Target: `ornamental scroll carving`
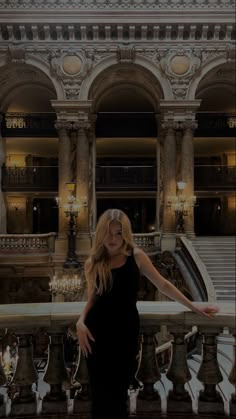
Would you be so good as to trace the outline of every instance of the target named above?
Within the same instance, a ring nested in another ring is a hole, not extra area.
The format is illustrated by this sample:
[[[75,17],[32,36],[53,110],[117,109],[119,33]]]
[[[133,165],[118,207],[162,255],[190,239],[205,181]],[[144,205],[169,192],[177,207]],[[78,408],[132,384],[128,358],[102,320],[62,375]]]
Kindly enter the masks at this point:
[[[51,73],[55,76],[62,81],[65,90],[66,98],[70,100],[77,99],[80,93],[81,83],[87,76],[90,72],[93,66],[93,53],[90,51],[81,50],[77,51],[70,49],[66,51],[63,49],[57,49],[55,50],[51,50],[49,54],[49,61]]]
[[[200,68],[201,64],[201,60],[198,54],[194,54],[192,50],[184,49],[169,50],[166,56],[165,56],[160,59],[160,66],[163,72],[169,81],[170,82],[174,98],[177,99],[184,99],[186,98],[189,85],[190,81]]]

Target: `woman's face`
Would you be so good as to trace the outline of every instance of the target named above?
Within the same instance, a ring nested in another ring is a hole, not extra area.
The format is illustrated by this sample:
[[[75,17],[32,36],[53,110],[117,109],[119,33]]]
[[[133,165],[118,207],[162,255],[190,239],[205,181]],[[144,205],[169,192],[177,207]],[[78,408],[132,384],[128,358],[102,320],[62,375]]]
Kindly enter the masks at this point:
[[[112,221],[109,226],[109,231],[105,239],[104,244],[107,250],[110,255],[117,254],[122,246],[123,242],[122,227],[120,223],[116,221]]]

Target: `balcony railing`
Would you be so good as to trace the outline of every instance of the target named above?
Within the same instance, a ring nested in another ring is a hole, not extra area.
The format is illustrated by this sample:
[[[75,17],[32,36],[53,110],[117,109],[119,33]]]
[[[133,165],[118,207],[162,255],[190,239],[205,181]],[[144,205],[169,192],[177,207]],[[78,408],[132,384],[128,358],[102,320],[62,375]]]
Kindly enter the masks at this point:
[[[14,166],[16,167],[2,167],[2,187],[3,191],[39,190],[48,191],[57,191],[58,187],[58,166],[42,166],[20,167]]]
[[[43,234],[0,234],[0,254],[8,254],[8,255],[12,254],[31,253],[29,254],[36,253],[50,253],[54,252],[55,246],[55,241],[56,233],[52,232],[51,233]]]
[[[122,112],[103,112],[98,114],[96,126],[96,136],[99,137],[156,137],[158,134],[155,116],[161,121],[162,115],[151,112]],[[5,114],[1,129],[4,136],[18,137],[25,136],[57,136],[57,131],[54,126],[56,119],[56,113],[16,113],[12,112]],[[207,112],[199,112],[195,115],[198,122],[198,127],[195,131],[195,137],[235,137],[236,133],[236,115],[231,113]]]
[[[221,189],[235,189],[236,181],[236,166],[216,165],[195,165],[194,170],[195,190],[204,189],[208,190]]]
[[[235,304],[221,303],[219,313],[212,319],[193,313],[178,303],[166,302],[138,302],[138,308],[141,320],[140,350],[138,356],[136,375],[142,387],[134,393],[129,392],[130,410],[134,418],[165,417],[169,413],[177,417],[183,413],[195,417],[196,411],[200,416],[204,414],[221,419],[226,415],[234,416],[236,411],[235,376],[235,357],[229,357],[230,363],[227,367],[220,368],[217,355],[218,343],[222,336],[230,338],[233,344],[235,333]],[[74,334],[74,326],[84,306],[83,302],[22,304],[0,306],[0,339],[6,342],[6,330],[8,339],[12,332],[16,339],[18,351],[18,360],[13,372],[8,365],[0,366],[0,416],[37,416],[42,417],[62,414],[85,419],[89,419],[91,407],[88,376],[85,360],[77,346],[76,352],[77,356],[72,377],[66,368],[64,357],[63,341],[68,329]],[[172,336],[171,358],[168,367],[160,371],[158,363],[160,356],[157,340],[158,333],[163,325]],[[191,375],[187,353],[186,334],[193,331],[197,329],[197,349],[199,364],[194,376],[195,385],[190,385]],[[46,345],[41,352],[39,347],[43,335],[46,340]],[[222,386],[226,386],[226,397]],[[167,385],[163,393],[163,386]]]
[[[5,120],[3,121],[2,128],[4,135],[9,136],[18,137],[25,136],[23,137],[32,136],[57,136],[57,131],[54,126],[56,119],[56,113],[18,113],[10,112],[5,114]]]
[[[134,165],[130,166],[97,166],[96,171],[96,190],[120,190],[118,189],[126,190],[124,189],[133,190],[150,190],[148,191],[156,190],[157,184],[157,175],[156,166],[151,165],[141,166],[137,166]]]

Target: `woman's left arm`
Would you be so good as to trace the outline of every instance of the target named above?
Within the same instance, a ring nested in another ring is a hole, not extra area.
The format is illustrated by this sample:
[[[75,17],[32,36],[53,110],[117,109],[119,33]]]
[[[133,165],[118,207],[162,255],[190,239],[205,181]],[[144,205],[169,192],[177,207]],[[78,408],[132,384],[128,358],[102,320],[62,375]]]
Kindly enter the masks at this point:
[[[205,306],[194,304],[186,297],[171,283],[162,276],[157,270],[152,263],[150,259],[141,249],[135,247],[134,252],[134,256],[141,273],[151,281],[160,291],[171,299],[184,305],[193,311],[203,315],[210,318],[213,318],[215,314],[219,311],[219,307],[207,304]]]

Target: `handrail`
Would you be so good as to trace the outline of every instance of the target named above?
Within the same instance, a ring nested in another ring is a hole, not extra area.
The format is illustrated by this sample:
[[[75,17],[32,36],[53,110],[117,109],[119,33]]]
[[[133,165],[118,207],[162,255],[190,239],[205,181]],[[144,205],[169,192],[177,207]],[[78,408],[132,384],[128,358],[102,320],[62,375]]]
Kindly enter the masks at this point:
[[[205,266],[205,265],[202,261],[193,247],[191,243],[186,237],[182,236],[181,235],[180,240],[182,244],[187,251],[194,262],[200,274],[205,286],[207,292],[208,300],[209,301],[216,301],[216,294],[214,286]]]

